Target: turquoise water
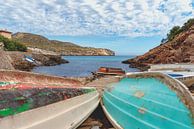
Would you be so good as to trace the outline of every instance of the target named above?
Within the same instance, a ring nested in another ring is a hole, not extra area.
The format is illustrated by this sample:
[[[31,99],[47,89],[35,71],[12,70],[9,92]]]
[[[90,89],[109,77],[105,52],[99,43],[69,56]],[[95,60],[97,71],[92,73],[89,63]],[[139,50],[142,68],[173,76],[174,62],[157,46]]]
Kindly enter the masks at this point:
[[[182,103],[175,93],[171,90],[164,84],[158,80],[153,78],[125,78],[118,83],[114,84],[114,86],[110,89],[105,90],[103,97],[103,101],[105,106],[108,111],[112,116],[123,128],[128,129],[194,129],[192,122],[191,114],[187,107]]]
[[[115,67],[122,68],[127,71],[138,71],[137,69],[131,68],[127,64],[123,64],[120,62],[134,57],[135,56],[133,56],[64,56],[63,58],[71,62],[67,64],[63,64],[55,66],[45,66],[37,67],[32,71],[34,72],[48,74],[60,76],[73,76],[71,77],[79,76],[77,77],[87,76],[91,74],[91,72],[97,71],[98,68],[103,66],[106,67]]]

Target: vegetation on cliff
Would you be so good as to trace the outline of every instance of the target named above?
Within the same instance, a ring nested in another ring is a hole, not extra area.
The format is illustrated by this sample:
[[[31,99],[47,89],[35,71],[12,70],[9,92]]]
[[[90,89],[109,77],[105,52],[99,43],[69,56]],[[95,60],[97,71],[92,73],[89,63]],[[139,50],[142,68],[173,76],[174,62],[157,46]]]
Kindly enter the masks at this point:
[[[124,61],[122,62],[125,63],[130,64],[131,67],[134,67],[139,68],[143,70],[147,70],[151,64],[164,64],[183,63],[194,63],[194,19],[190,19],[181,27],[177,26],[173,27],[167,35],[167,40],[158,46],[152,49],[143,55],[135,57],[135,58]]]
[[[3,42],[5,50],[10,51],[24,51],[22,52],[27,51],[27,47],[24,45],[16,41],[12,40],[11,40],[0,35],[0,42]]]
[[[38,49],[32,49],[28,48],[28,53],[27,51],[27,47],[19,42],[20,41],[11,40],[2,36],[0,36],[0,69],[9,69],[13,70],[14,69],[26,71],[30,71],[32,69],[36,66],[52,66],[65,63],[68,63],[68,61],[64,60],[60,55],[51,51],[42,50]],[[34,63],[29,62],[25,60],[24,59],[24,58],[26,55],[31,57],[37,61]],[[7,51],[4,51],[5,50]],[[20,52],[21,51],[23,52]]]
[[[73,43],[68,42],[64,42],[55,40],[50,40],[45,37],[44,37],[40,35],[33,34],[27,33],[20,33],[20,32],[13,35],[12,34],[13,39],[19,42],[20,42],[28,47],[35,48],[43,49],[44,50],[53,51],[58,53],[62,55],[108,55],[113,55],[116,54],[112,51],[107,49],[100,48],[84,47],[77,45]]]
[[[167,41],[172,41],[176,36],[182,32],[187,31],[193,24],[194,26],[194,18],[193,18],[191,19],[190,19],[185,23],[184,24],[182,27],[178,26],[174,26],[169,32],[167,35],[167,38],[166,39],[162,39],[162,42]]]

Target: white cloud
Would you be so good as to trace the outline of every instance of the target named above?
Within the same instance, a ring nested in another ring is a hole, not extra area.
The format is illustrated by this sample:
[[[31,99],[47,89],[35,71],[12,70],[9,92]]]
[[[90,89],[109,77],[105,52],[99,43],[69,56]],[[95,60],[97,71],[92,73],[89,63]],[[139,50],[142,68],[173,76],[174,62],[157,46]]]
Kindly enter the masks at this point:
[[[31,1],[23,0],[0,0],[0,28],[6,28],[15,32],[20,31],[36,33],[40,34],[53,35],[114,35],[134,37],[139,36],[164,35],[170,28],[175,25],[179,25],[183,24],[186,20],[194,16],[194,11],[192,5],[192,0],[64,0],[35,0]]]

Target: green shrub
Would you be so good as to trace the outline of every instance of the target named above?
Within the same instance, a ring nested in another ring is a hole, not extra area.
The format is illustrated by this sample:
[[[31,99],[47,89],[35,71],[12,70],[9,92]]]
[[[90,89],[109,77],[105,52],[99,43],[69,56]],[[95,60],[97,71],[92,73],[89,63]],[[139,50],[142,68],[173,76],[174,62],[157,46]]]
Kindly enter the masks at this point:
[[[167,36],[168,41],[172,41],[170,40],[174,39],[174,37],[182,31],[180,26],[174,26],[167,35]]]
[[[187,31],[193,24],[194,26],[194,18],[190,19],[185,23],[184,24],[181,28],[182,31]]]
[[[9,40],[9,39],[4,37],[0,35],[0,42],[3,42],[4,44],[4,46],[5,50],[10,51],[23,51],[23,52],[27,51],[27,47],[24,45],[20,43],[13,40]]]
[[[170,41],[174,39],[174,37],[184,31],[187,31],[193,24],[194,26],[194,18],[193,18],[191,19],[190,19],[185,23],[184,24],[182,27],[178,26],[174,26],[167,35],[167,41]]]
[[[20,43],[16,42],[15,41],[16,46],[16,50],[21,51],[25,51],[23,52],[27,51],[27,47],[24,45]]]

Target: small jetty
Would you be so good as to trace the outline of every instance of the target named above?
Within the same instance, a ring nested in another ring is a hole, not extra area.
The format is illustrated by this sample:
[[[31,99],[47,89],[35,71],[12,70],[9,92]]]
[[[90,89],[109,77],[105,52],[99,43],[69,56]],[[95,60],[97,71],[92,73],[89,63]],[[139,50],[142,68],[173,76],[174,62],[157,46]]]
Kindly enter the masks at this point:
[[[177,71],[181,72],[185,72],[183,71],[188,72],[194,72],[194,65],[192,64],[187,64],[189,63],[185,64],[181,64],[177,63],[178,64],[159,64],[151,65],[149,70],[147,71],[170,71],[179,72]]]

